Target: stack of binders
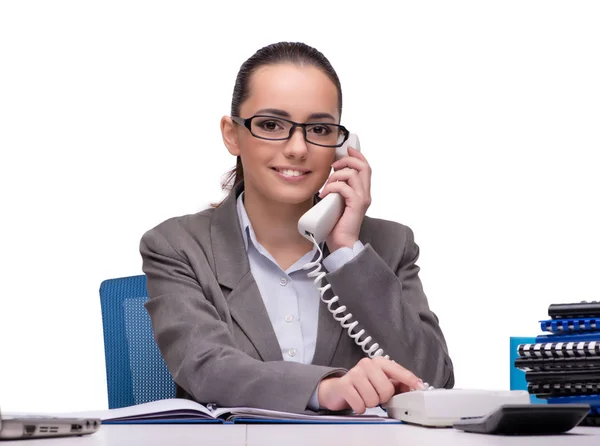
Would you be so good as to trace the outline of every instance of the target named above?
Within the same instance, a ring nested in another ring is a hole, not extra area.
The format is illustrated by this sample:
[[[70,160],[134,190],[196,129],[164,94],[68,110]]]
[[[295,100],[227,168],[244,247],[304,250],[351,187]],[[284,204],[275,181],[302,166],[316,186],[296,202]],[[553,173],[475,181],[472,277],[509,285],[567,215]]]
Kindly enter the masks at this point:
[[[600,426],[600,301],[560,304],[551,304],[548,309],[548,316],[552,319],[540,321],[541,329],[545,334],[537,336],[535,344],[520,344],[514,366],[524,371],[529,393],[552,404],[569,403],[582,403],[591,405],[591,411],[582,424]]]

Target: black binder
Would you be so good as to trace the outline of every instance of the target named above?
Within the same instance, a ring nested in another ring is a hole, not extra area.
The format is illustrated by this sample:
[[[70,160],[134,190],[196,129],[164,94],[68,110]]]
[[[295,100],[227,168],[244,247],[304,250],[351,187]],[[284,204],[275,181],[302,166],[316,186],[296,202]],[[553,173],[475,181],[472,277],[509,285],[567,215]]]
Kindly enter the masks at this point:
[[[596,356],[594,357],[564,357],[548,358],[520,357],[515,359],[514,364],[515,367],[521,370],[528,371],[551,371],[570,370],[574,369],[579,370],[596,370],[600,378],[600,356]]]
[[[562,339],[567,339],[562,342],[540,342],[529,344],[519,344],[517,348],[518,357],[547,358],[572,357],[600,357],[600,341],[584,341],[578,336],[572,336],[570,337],[562,337]],[[546,340],[551,341],[551,337]]]
[[[554,319],[586,317],[600,317],[600,302],[596,301],[588,302],[585,301],[577,303],[573,303],[551,304],[548,309],[548,315]]]
[[[600,371],[596,369],[572,369],[574,370],[566,369],[567,370],[537,371],[531,371],[525,372],[525,378],[528,383],[548,383],[552,384],[583,383],[596,383],[600,384]]]

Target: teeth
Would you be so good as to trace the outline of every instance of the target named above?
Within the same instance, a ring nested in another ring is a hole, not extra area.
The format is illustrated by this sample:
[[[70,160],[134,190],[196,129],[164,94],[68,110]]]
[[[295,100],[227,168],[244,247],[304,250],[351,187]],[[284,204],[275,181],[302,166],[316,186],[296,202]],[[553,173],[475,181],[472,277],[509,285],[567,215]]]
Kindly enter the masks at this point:
[[[303,172],[298,171],[294,170],[286,169],[284,170],[277,170],[281,173],[286,176],[294,177],[303,175]]]

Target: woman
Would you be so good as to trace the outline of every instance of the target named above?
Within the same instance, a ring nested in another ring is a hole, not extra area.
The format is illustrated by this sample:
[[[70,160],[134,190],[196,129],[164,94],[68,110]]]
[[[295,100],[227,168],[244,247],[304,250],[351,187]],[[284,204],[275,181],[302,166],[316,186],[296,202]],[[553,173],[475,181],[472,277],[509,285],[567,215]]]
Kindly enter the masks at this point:
[[[453,367],[437,317],[430,310],[420,282],[416,262],[419,252],[411,230],[402,224],[364,216],[370,204],[371,169],[364,155],[350,147],[348,156],[334,162],[335,147],[348,136],[347,130],[340,126],[342,95],[339,79],[326,58],[318,51],[301,43],[278,43],[261,49],[241,66],[235,85],[230,116],[222,117],[221,130],[225,146],[237,159],[231,190],[221,204],[195,214],[168,219],[143,235],[140,246],[150,297],[146,307],[152,320],[156,341],[177,386],[177,396],[222,406],[248,406],[291,412],[352,409],[357,413],[386,402],[398,392],[424,388],[424,381],[435,387],[453,387]],[[297,221],[318,199],[337,191],[346,201],[345,211],[323,245],[325,280],[353,316],[367,332],[389,357],[368,357],[327,310],[303,266],[319,256],[318,248],[298,233]]]

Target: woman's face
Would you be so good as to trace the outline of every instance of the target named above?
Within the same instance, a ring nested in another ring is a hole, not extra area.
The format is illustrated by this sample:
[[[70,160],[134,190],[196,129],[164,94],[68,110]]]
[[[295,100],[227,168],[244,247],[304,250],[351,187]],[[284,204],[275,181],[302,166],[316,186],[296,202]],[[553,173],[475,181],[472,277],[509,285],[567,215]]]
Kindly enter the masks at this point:
[[[245,189],[250,189],[267,200],[287,204],[302,203],[312,199],[313,195],[323,186],[330,173],[335,154],[335,148],[317,146],[305,141],[302,128],[296,128],[290,140],[272,141],[256,138],[243,125],[236,125],[238,153],[241,157],[244,169]],[[293,64],[275,64],[261,67],[254,72],[249,82],[249,95],[240,108],[241,118],[248,118],[257,114],[277,116],[300,123],[313,122],[323,122],[335,124],[339,122],[338,97],[335,85],[321,70],[313,66],[300,67]],[[263,120],[263,124],[268,130],[276,127],[276,123]]]

